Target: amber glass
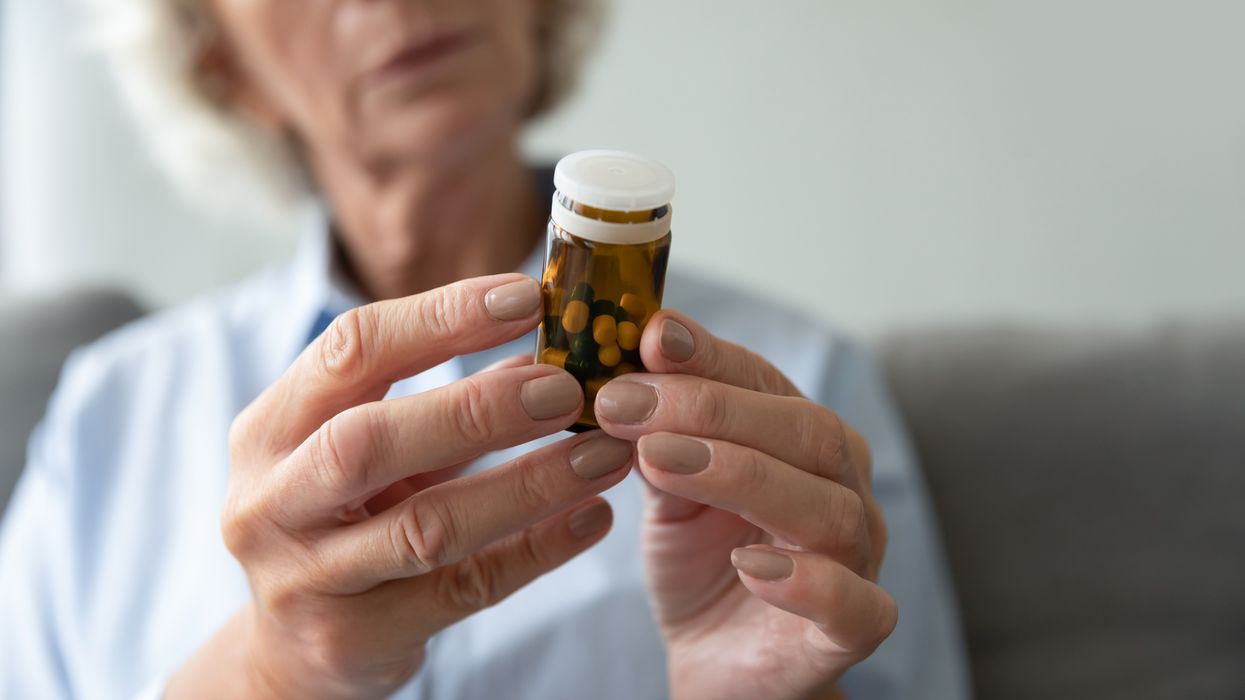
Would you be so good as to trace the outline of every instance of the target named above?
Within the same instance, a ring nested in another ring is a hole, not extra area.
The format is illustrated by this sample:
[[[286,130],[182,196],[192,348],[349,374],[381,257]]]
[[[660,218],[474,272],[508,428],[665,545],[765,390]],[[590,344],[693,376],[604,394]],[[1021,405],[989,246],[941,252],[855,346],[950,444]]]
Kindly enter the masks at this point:
[[[585,392],[585,408],[572,430],[579,432],[597,427],[592,405],[597,393],[611,378],[643,369],[638,347],[639,339],[650,318],[661,306],[671,236],[669,232],[655,241],[639,244],[606,244],[582,238],[550,221],[547,259],[542,284],[546,314],[538,335],[537,360],[566,369],[579,380]],[[624,212],[596,209],[563,199],[553,206],[564,206],[578,214],[610,223],[641,223],[659,219],[668,211],[668,207],[638,212]]]

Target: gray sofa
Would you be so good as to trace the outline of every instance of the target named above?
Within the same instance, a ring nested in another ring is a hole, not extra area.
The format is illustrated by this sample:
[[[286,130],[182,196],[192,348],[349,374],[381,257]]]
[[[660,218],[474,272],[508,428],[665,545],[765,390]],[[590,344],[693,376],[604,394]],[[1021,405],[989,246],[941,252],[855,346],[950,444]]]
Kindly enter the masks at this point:
[[[9,494],[25,462],[25,450],[27,437],[45,411],[48,399],[58,379],[60,368],[71,351],[140,316],[143,310],[129,297],[115,291],[99,289],[82,289],[49,296],[31,297],[0,297],[0,373],[0,514],[8,502]]]
[[[894,334],[880,348],[892,385],[920,453],[939,516],[962,609],[977,697],[985,700],[1153,698],[1241,699],[1245,694],[1245,511],[1238,503],[1245,495],[1245,318],[1239,323],[1170,325],[1137,335],[1119,335],[1094,329],[944,328]],[[95,292],[0,304],[0,504],[21,467],[24,439],[43,409],[58,368],[70,349],[139,314],[137,306],[120,295]]]

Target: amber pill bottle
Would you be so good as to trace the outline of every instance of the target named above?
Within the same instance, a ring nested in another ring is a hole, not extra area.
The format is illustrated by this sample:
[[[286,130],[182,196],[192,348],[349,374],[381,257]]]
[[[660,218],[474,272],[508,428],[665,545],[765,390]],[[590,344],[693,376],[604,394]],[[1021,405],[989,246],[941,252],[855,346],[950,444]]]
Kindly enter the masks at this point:
[[[597,427],[592,404],[600,388],[612,378],[644,369],[639,356],[639,336],[661,304],[671,240],[671,203],[675,186],[673,174],[658,162],[621,151],[585,151],[569,155],[557,164],[554,176],[555,191],[548,228],[547,252],[542,284],[546,314],[538,333],[537,361],[563,367],[580,381],[585,393],[585,410],[571,429],[580,432]]]

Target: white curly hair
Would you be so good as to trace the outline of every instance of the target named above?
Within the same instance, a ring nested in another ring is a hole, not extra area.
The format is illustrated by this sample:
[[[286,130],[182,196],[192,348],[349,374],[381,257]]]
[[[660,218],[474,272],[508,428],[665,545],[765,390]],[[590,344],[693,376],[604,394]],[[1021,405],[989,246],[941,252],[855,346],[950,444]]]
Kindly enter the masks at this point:
[[[89,42],[104,53],[121,92],[153,157],[190,203],[221,213],[244,213],[272,224],[289,221],[311,198],[314,191],[294,150],[284,138],[257,125],[218,100],[196,70],[196,62],[217,31],[207,0],[85,0],[90,18]],[[558,105],[572,90],[584,57],[600,29],[605,0],[539,0],[541,16],[538,31],[540,78],[530,117],[540,116]]]

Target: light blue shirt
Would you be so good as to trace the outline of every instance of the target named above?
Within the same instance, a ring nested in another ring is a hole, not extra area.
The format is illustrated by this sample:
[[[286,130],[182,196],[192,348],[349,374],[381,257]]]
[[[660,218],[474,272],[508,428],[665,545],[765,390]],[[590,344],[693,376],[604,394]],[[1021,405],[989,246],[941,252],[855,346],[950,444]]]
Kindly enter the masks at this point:
[[[229,473],[227,434],[232,418],[288,367],[326,312],[331,315],[359,302],[334,272],[322,218],[290,262],[195,302],[147,317],[72,355],[46,416],[30,443],[28,464],[0,531],[0,698],[157,697],[170,675],[250,598],[246,577],[222,543],[219,526]],[[875,366],[861,349],[815,323],[727,288],[705,283],[675,269],[670,273],[665,305],[684,310],[714,333],[757,350],[787,374],[806,395],[834,409],[870,440],[875,460],[874,489],[888,521],[890,542],[880,582],[900,603],[899,626],[875,655],[849,672],[842,684],[853,699],[968,698],[966,669],[958,618],[928,500],[906,437]],[[499,604],[441,633],[431,641],[425,666],[395,698],[658,698],[667,693],[663,648],[647,601],[639,542],[642,496],[638,474],[606,493],[616,513],[612,532],[596,547]],[[535,349],[530,336],[489,352],[458,358],[393,386],[390,397],[416,393],[457,380],[498,358]],[[493,465],[529,447],[492,454],[474,468]],[[524,264],[521,271],[539,278],[542,249]]]

